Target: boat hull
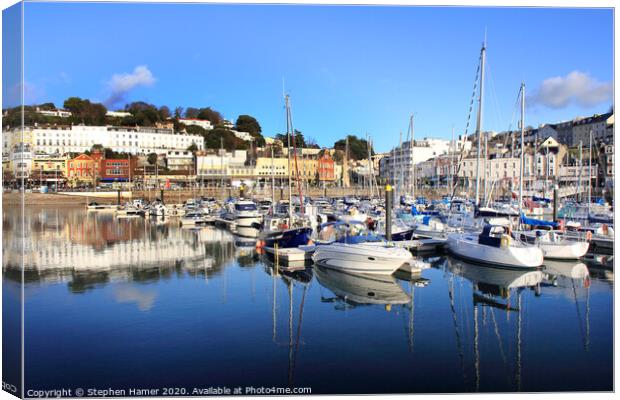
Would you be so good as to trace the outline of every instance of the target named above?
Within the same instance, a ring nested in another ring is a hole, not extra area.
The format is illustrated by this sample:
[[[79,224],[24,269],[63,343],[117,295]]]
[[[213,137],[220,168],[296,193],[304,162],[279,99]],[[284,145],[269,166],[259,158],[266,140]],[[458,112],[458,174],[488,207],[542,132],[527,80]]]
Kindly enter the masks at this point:
[[[506,268],[519,269],[534,269],[540,267],[543,263],[543,251],[537,247],[531,246],[516,246],[496,247],[478,243],[477,235],[463,234],[452,234],[448,236],[447,243],[448,251],[455,256],[467,261]]]
[[[342,243],[334,243],[327,245],[318,245],[312,258],[317,264],[347,272],[384,275],[391,275],[404,264],[411,260],[411,255],[407,250],[396,247],[383,247],[375,245],[356,244],[354,245]]]

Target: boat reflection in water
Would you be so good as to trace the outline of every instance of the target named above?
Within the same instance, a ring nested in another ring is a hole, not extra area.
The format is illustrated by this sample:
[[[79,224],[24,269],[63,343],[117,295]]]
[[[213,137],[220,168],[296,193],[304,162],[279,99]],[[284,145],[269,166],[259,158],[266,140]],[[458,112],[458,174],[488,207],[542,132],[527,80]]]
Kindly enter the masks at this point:
[[[410,297],[397,283],[395,279],[391,276],[385,276],[354,274],[339,271],[316,264],[314,267],[317,280],[321,285],[334,293],[338,297],[334,298],[322,298],[322,301],[328,302],[333,301],[337,302],[342,301],[351,306],[376,304],[382,305],[403,304],[409,303]]]
[[[267,258],[263,258],[265,270],[272,280],[272,340],[275,345],[281,345],[278,339],[277,330],[277,286],[279,281],[283,282],[287,288],[288,300],[288,318],[287,322],[288,330],[288,341],[285,343],[288,347],[288,363],[287,380],[289,388],[294,386],[294,376],[295,368],[301,337],[304,306],[306,299],[306,295],[313,278],[313,269],[309,267],[301,269],[287,270],[282,269]],[[294,326],[295,321],[294,312],[294,290],[295,286],[302,286],[302,296],[300,301],[296,326]]]
[[[544,273],[545,277],[545,283],[551,286],[569,289],[563,292],[575,303],[576,316],[579,322],[579,328],[584,349],[588,351],[590,344],[590,294],[591,280],[588,268],[583,262],[578,262],[546,261]]]
[[[509,313],[517,313],[516,326],[512,327],[516,332],[513,358],[514,362],[512,368],[515,374],[512,378],[513,390],[522,391],[522,331],[524,311],[522,307],[522,292],[526,289],[533,289],[538,297],[540,293],[540,285],[543,280],[543,274],[540,270],[524,271],[500,268],[495,268],[474,264],[451,258],[446,258],[446,267],[452,274],[449,280],[448,288],[454,327],[457,340],[457,345],[464,377],[466,373],[462,326],[469,326],[468,321],[458,321],[458,315],[464,315],[466,319],[469,312],[459,313],[455,306],[454,276],[460,276],[472,282],[473,329],[474,377],[473,388],[477,393],[481,388],[480,321],[486,326],[487,314],[490,318],[502,357],[505,363],[509,363],[507,353],[512,345],[505,349],[508,338],[502,337],[494,310],[499,310],[506,313],[507,324],[510,320]],[[494,382],[489,382],[490,389],[484,390],[492,390]],[[515,305],[512,298],[515,294],[517,298]],[[489,332],[482,329],[482,333]],[[482,317],[478,314],[482,311]]]

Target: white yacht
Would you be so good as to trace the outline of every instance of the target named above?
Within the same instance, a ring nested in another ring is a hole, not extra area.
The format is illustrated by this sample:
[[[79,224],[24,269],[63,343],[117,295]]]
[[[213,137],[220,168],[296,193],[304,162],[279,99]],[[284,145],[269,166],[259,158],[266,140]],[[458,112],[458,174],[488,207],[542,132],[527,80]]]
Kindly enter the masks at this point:
[[[582,238],[569,238],[561,232],[552,230],[535,230],[533,231],[525,231],[517,233],[520,239],[525,242],[536,246],[542,250],[545,259],[566,260],[573,260],[581,258],[587,253],[590,243]]]
[[[468,261],[500,267],[523,269],[530,269],[540,267],[543,263],[544,256],[543,251],[539,248],[513,239],[510,235],[507,228],[503,226],[497,226],[487,225],[480,234],[459,233],[455,233],[448,235],[447,242],[447,247],[450,253]]]
[[[254,202],[249,200],[240,199],[234,202],[227,203],[222,215],[224,219],[235,222],[235,226],[243,228],[252,228],[259,229],[263,220],[263,216]]]
[[[357,231],[357,235],[346,232],[344,237],[329,243],[319,243],[312,257],[313,261],[320,265],[348,272],[369,274],[390,275],[405,264],[412,262],[413,258],[408,250],[388,244],[379,238],[368,234],[361,224],[353,224],[350,231]],[[350,224],[338,223],[338,227],[349,228]]]

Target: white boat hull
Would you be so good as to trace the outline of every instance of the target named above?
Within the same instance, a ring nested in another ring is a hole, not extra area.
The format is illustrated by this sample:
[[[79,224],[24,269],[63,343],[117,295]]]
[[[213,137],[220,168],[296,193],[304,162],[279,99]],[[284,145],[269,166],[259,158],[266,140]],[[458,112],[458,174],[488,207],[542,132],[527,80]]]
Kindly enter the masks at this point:
[[[477,263],[489,264],[495,266],[509,268],[535,268],[540,267],[543,263],[543,251],[537,247],[521,245],[514,245],[503,247],[495,247],[478,243],[478,236],[474,234],[449,234],[447,241],[447,249],[454,255],[463,259]]]
[[[538,246],[543,252],[545,259],[568,260],[575,260],[581,258],[587,253],[589,246],[589,242],[583,241],[564,241],[561,243],[555,243],[539,242]]]
[[[404,264],[410,262],[412,258],[411,253],[404,249],[397,247],[389,247],[366,244],[355,244],[334,243],[326,245],[318,245],[312,258],[316,263],[332,268],[353,273],[377,274],[384,275],[391,275]]]

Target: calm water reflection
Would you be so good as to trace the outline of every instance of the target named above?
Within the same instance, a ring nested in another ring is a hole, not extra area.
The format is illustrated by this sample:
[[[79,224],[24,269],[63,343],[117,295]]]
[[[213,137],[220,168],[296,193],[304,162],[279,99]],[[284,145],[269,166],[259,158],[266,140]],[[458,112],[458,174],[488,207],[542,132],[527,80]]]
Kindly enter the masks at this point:
[[[3,264],[5,301],[18,294],[19,254],[23,243],[26,252],[25,297],[26,387],[34,390],[67,387],[102,388],[244,386],[310,386],[314,393],[445,392],[490,391],[612,390],[612,319],[613,281],[612,256],[592,257],[585,263],[548,263],[545,270],[525,273],[481,267],[441,256],[423,259],[429,268],[413,280],[405,274],[387,278],[358,277],[318,267],[292,273],[276,272],[272,264],[254,251],[252,243],[217,228],[183,229],[174,224],[153,224],[141,219],[116,220],[112,215],[87,214],[81,210],[28,209],[23,228],[16,212],[4,209]]]

